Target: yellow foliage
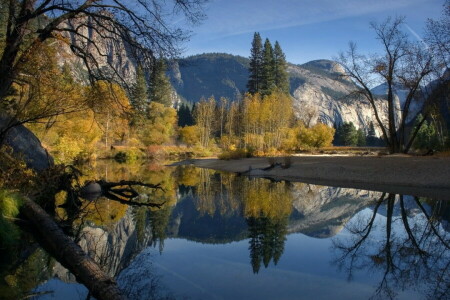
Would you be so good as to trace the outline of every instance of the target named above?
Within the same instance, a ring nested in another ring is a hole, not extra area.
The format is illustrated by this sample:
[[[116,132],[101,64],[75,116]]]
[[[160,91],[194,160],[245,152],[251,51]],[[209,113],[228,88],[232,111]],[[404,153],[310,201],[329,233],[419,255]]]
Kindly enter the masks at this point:
[[[97,225],[108,226],[112,225],[121,219],[125,214],[129,206],[115,201],[103,198],[100,198],[91,202],[85,201],[81,204],[85,207],[83,212],[84,216],[83,219],[91,221]]]
[[[179,131],[180,140],[188,146],[193,146],[199,143],[200,141],[200,132],[198,126],[187,126],[180,128]]]
[[[189,186],[193,187],[198,185],[200,182],[200,169],[192,166],[181,166],[179,169],[179,173],[177,179],[177,183],[182,185]]]
[[[243,192],[244,212],[246,217],[253,217],[257,218],[263,216],[273,219],[282,219],[290,215],[292,210],[292,193],[287,187],[285,182],[271,182],[265,179],[249,179],[244,182]]]
[[[308,149],[313,148],[320,148],[330,146],[332,142],[334,134],[335,129],[321,123],[319,123],[310,128],[306,128],[302,123],[298,129],[298,139],[299,147]]]
[[[173,136],[175,132],[175,128],[177,120],[177,115],[176,110],[170,107],[167,107],[160,103],[155,102],[151,102],[148,109],[148,115],[139,132],[140,138],[144,145],[160,145],[169,142]]]

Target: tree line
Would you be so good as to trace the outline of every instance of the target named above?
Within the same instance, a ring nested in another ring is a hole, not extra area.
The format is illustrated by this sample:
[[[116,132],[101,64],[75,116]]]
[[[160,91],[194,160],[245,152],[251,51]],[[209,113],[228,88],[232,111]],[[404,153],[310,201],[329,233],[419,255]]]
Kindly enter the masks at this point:
[[[218,101],[213,97],[203,99],[195,105],[192,112],[194,124],[180,128],[180,141],[191,146],[198,145],[207,148],[217,144],[225,152],[239,152],[243,155],[260,155],[305,149],[318,148],[331,145],[335,129],[320,123],[308,128],[301,120],[295,118],[292,107],[292,98],[287,94],[277,91],[265,96],[258,93],[253,94],[247,93],[241,101],[237,102],[222,98]]]

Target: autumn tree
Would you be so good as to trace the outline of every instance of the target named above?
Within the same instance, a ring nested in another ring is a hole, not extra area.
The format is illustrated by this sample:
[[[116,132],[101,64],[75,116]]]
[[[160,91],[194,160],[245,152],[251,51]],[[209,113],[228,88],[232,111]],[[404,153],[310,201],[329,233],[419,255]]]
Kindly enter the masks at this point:
[[[128,117],[131,108],[129,100],[124,89],[119,84],[111,84],[105,81],[98,81],[90,87],[88,92],[90,96],[88,101],[90,108],[95,114],[95,120],[100,127],[104,134],[103,140],[106,150],[115,142],[123,143],[128,132],[128,126],[129,122]]]
[[[199,129],[200,133],[200,145],[206,148],[209,146],[214,124],[214,115],[216,104],[214,97],[211,97],[207,100],[203,98],[197,104],[194,111],[194,116],[195,122]]]
[[[261,86],[262,66],[262,62],[263,50],[261,37],[259,33],[255,31],[252,43],[250,59],[249,73],[250,73],[248,82],[247,84],[248,92],[252,94],[260,92]]]
[[[160,103],[156,102],[151,102],[148,106],[146,118],[141,127],[139,131],[140,140],[147,146],[154,144],[159,145],[169,142],[174,137],[176,124],[177,124],[177,117],[176,110],[171,107],[167,107]]]
[[[431,80],[435,79],[436,73],[432,72],[436,70],[435,56],[420,44],[411,42],[408,37],[401,29],[405,18],[398,17],[396,18],[388,18],[381,24],[373,23],[371,25],[382,46],[383,53],[369,56],[362,55],[357,52],[356,44],[351,43],[348,51],[339,55],[339,62],[346,70],[346,76],[356,82],[358,87],[355,93],[360,95],[370,103],[378,127],[391,153],[408,152],[423,122],[410,132],[407,127],[408,122],[416,117],[411,114],[411,106],[414,101],[423,101],[423,112],[426,118],[430,109],[444,91],[440,88],[429,89]],[[387,115],[376,106],[377,99],[369,87],[377,83],[386,84],[387,92],[385,96],[387,104]],[[401,103],[397,102],[395,94],[397,84],[401,86],[407,90],[406,97]]]
[[[176,27],[167,21],[167,16],[180,13],[185,15],[187,19],[193,22],[199,21],[203,16],[201,10],[204,0],[176,0],[172,10],[166,2],[160,1],[95,1],[91,0],[83,1],[67,1],[61,0],[47,1],[23,0],[21,1],[2,1],[2,9],[5,13],[2,17],[2,23],[6,28],[0,44],[4,45],[0,60],[0,101],[2,106],[7,100],[7,96],[11,94],[11,90],[14,84],[22,84],[28,79],[27,74],[22,71],[32,58],[43,52],[42,47],[53,41],[66,45],[71,52],[82,61],[91,78],[102,79],[112,79],[125,83],[126,81],[112,61],[106,60],[105,65],[100,65],[100,61],[108,55],[99,44],[109,42],[113,44],[121,40],[129,50],[130,54],[144,66],[151,66],[154,57],[153,53],[161,53],[165,55],[175,55],[179,53],[177,44],[185,39],[187,35],[186,31]],[[9,116],[17,125],[26,121]],[[84,33],[88,31],[95,33],[95,39],[90,35]],[[2,126],[2,136],[9,129]]]
[[[0,100],[0,104],[2,121],[0,127],[0,144],[10,128],[26,123],[33,124],[41,122],[45,122],[50,125],[57,116],[63,114],[67,114],[81,111],[87,108],[85,99],[80,92],[82,89],[80,85],[74,83],[69,65],[64,65],[61,69],[56,59],[56,49],[47,45],[41,45],[42,54],[31,56],[27,63],[21,64],[20,73],[22,78],[11,84],[7,94]]]

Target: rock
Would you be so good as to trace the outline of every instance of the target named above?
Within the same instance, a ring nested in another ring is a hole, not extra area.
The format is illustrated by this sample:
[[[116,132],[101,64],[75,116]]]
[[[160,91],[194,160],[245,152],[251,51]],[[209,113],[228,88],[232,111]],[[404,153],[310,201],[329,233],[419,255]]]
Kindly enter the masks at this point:
[[[85,199],[91,201],[92,201],[98,198],[102,195],[102,190],[101,185],[95,182],[87,182],[80,190],[80,196]]]
[[[4,143],[9,146],[13,149],[14,153],[22,157],[25,161],[28,167],[33,169],[37,171],[41,171],[48,168],[54,164],[53,158],[50,156],[45,148],[43,148],[38,138],[28,129],[24,125],[19,125],[12,128],[7,132]],[[9,118],[5,116],[0,116],[0,128],[3,128],[8,121]]]

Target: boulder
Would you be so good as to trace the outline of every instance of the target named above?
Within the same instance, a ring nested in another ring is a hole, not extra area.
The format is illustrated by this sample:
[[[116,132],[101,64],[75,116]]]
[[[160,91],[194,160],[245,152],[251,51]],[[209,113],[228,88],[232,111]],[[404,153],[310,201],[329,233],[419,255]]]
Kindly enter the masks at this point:
[[[53,158],[50,156],[45,148],[43,148],[38,138],[28,129],[22,125],[18,125],[11,128],[7,133],[4,142],[4,144],[9,146],[13,149],[14,153],[22,157],[25,161],[28,167],[33,169],[37,171],[41,171],[53,165],[54,163]],[[3,128],[8,121],[8,118],[4,116],[0,116],[0,128]]]

